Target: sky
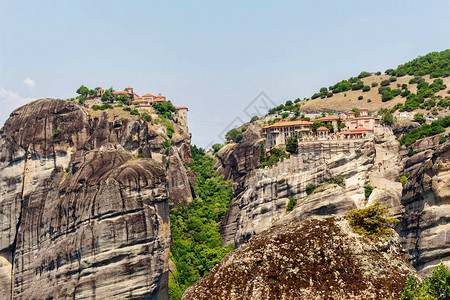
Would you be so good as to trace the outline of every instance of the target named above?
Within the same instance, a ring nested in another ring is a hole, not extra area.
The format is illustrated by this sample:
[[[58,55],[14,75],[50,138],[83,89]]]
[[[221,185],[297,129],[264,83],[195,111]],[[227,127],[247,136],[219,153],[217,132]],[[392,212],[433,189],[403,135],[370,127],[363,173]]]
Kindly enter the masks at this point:
[[[250,119],[252,107],[263,107],[271,103],[279,104],[289,100],[308,97],[321,88],[366,71],[372,72],[383,71],[433,51],[440,51],[450,48],[450,1],[383,1],[114,1],[84,0],[44,1],[12,1],[0,0],[0,127],[14,109],[34,99],[72,97],[79,86],[113,88],[117,91],[131,85],[139,95],[162,93],[176,105],[189,107],[188,122],[193,144],[203,147],[222,141],[225,130]]]

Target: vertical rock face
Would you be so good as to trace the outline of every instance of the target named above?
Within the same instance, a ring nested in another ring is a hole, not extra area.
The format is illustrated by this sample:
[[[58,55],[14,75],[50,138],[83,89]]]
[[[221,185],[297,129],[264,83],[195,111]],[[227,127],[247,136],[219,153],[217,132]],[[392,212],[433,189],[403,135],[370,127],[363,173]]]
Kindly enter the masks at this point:
[[[91,298],[167,298],[167,286],[170,228],[168,212],[169,194],[169,182],[163,163],[165,159],[162,138],[147,126],[146,122],[129,118],[122,120],[111,120],[108,114],[93,118],[77,105],[61,100],[38,100],[14,111],[0,133],[0,290],[4,299]],[[178,146],[183,147],[190,141],[178,141]],[[147,158],[136,158],[136,154],[142,154]]]
[[[403,193],[402,202],[404,206],[404,217],[402,218],[400,234],[410,262],[423,274],[430,274],[434,268],[442,260],[450,268],[450,143],[438,145],[439,135],[419,141],[414,145],[415,155],[407,159],[405,165],[405,174],[410,174]],[[434,146],[436,150],[430,148]]]

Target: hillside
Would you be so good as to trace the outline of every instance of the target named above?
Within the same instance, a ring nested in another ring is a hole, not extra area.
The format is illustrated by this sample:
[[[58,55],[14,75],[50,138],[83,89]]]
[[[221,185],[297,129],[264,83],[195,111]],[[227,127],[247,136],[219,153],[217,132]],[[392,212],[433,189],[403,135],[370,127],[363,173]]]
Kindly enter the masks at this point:
[[[375,73],[371,73],[371,75],[361,79],[365,86],[371,86],[372,83],[377,83],[378,85],[372,88],[368,92],[364,92],[361,90],[350,90],[343,93],[333,94],[333,96],[329,98],[318,98],[313,100],[310,98],[307,100],[301,102],[300,110],[306,112],[328,111],[341,112],[348,111],[354,107],[362,108],[366,108],[373,112],[377,111],[381,108],[392,108],[399,104],[404,104],[407,99],[399,95],[393,98],[392,100],[384,102],[382,100],[382,95],[378,93],[378,89],[382,81],[387,80],[393,76],[384,74],[380,75],[375,75]],[[388,86],[392,89],[399,89],[398,84],[402,85],[406,84],[408,90],[412,93],[417,93],[417,84],[410,84],[409,81],[414,78],[414,76],[406,75],[399,78],[394,82],[391,82]],[[450,77],[442,78],[443,84],[447,86],[446,88],[435,93],[436,98],[440,96],[444,99],[447,97],[447,102],[449,97],[450,83]],[[425,108],[424,109],[419,107],[413,111],[428,114],[432,111]],[[434,79],[433,79],[428,75],[423,76],[425,82],[431,84]],[[449,114],[449,106],[448,105],[441,111],[441,114]],[[357,99],[362,96],[362,99]]]
[[[376,112],[382,108],[394,109],[392,112],[411,112],[437,116],[444,116],[449,114],[450,104],[450,49],[439,52],[433,52],[415,59],[399,66],[395,69],[388,69],[382,75],[380,71],[370,73],[364,71],[357,75],[346,80],[343,80],[328,87],[323,87],[316,93],[307,98],[286,101],[286,103],[269,110],[269,114],[275,114],[285,111],[291,111],[297,116],[304,112],[345,112],[355,107],[368,109],[372,112]]]

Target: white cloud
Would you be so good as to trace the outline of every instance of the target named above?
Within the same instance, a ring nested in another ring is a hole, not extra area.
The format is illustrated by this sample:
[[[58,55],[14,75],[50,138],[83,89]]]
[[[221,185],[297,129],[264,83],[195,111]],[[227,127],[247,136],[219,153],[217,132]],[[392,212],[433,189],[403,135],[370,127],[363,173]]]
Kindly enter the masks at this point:
[[[35,87],[36,84],[35,81],[30,78],[28,78],[23,81],[23,82],[26,86],[30,88],[30,89]]]
[[[14,109],[34,99],[33,98],[25,97],[24,97],[17,93],[13,91],[4,89],[3,87],[0,87],[0,107],[2,108],[0,111],[0,128],[6,120]]]

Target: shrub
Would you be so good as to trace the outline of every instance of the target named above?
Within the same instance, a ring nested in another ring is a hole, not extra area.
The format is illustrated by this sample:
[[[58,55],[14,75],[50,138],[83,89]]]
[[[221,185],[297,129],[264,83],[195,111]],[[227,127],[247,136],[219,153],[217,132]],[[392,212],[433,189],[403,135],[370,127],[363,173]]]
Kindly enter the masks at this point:
[[[415,154],[413,149],[409,149],[408,154],[409,157],[411,157]]]
[[[402,175],[399,181],[402,183],[402,186],[405,186],[407,182],[408,178],[407,176],[403,175]]]
[[[406,84],[402,84],[401,87],[404,91],[405,90],[407,89],[407,84],[405,83]]]
[[[439,140],[439,144],[442,144],[446,142],[446,137],[445,136],[441,136]]]
[[[403,293],[401,295],[400,299],[409,300],[436,299],[450,299],[450,273],[449,268],[448,270],[441,259],[441,263],[435,267],[431,276],[425,277],[423,281],[417,284],[414,277],[410,276],[406,283]]]
[[[140,158],[145,158],[144,154],[140,153],[135,157]]]
[[[132,109],[130,112],[131,115],[138,115],[139,117],[140,114],[137,109]]]
[[[257,116],[253,116],[250,121],[250,123],[253,123],[259,119],[259,117]]]
[[[261,167],[271,166],[284,159],[289,157],[289,155],[284,151],[280,149],[276,148],[272,148],[271,150],[271,154],[267,160],[261,164]]]
[[[307,195],[309,195],[313,193],[316,188],[316,186],[312,184],[308,184],[306,187],[306,191]]]
[[[424,124],[426,121],[425,116],[424,118],[423,114],[419,113],[416,113],[414,116],[414,121],[419,123],[420,124]]]
[[[382,96],[382,102],[385,102],[393,99],[394,97],[390,91],[387,91],[383,93]]]
[[[362,100],[363,98],[363,96],[358,96],[358,100]]]
[[[371,76],[371,73],[363,71],[364,72],[361,72],[358,76],[358,78],[363,78]]]
[[[399,220],[394,218],[388,217],[389,208],[386,206],[382,207],[379,200],[372,205],[362,209],[355,209],[350,211],[345,217],[349,222],[354,232],[360,234],[367,235],[371,237],[381,236],[385,236],[391,233],[392,229],[388,225],[399,222]]]
[[[286,208],[287,213],[288,212],[292,211],[297,204],[297,200],[294,198],[290,198]]]
[[[400,144],[408,146],[412,144],[417,140],[426,137],[435,135],[441,133],[445,132],[445,128],[450,127],[450,115],[445,117],[434,121],[430,124],[423,124],[420,128],[411,130],[410,132],[406,134],[399,140]]]
[[[126,111],[131,112],[131,108],[129,107],[123,107],[123,110]]]
[[[174,127],[172,123],[167,123],[166,126],[166,131],[167,135],[169,138],[170,140],[173,136],[174,130]]]
[[[370,185],[366,185],[364,190],[365,198],[366,199],[368,199],[372,192],[374,188]]]
[[[164,101],[166,102],[161,102],[153,103],[152,106],[156,111],[158,115],[162,116],[164,118],[170,118],[172,115],[172,113],[176,113],[177,111],[170,101]]]
[[[55,130],[53,134],[53,137],[55,137],[59,136],[62,132],[62,131],[58,129],[59,130]]]
[[[366,85],[366,87],[365,85],[362,89],[363,92],[367,92],[370,91],[370,87]]]
[[[357,82],[351,86],[351,89],[354,90],[359,90],[363,88],[364,87],[364,83],[361,81],[359,81]]]
[[[342,187],[345,187],[345,181],[343,177],[341,176],[335,176],[337,177],[332,177],[328,180],[330,184],[336,184]]]
[[[383,86],[388,86],[390,84],[390,80],[386,79],[388,80],[385,80],[381,81],[380,85]]]
[[[144,120],[148,122],[151,122],[152,118],[151,117],[147,112],[143,112],[142,115],[141,115]]]
[[[372,102],[372,100],[370,99],[368,99],[367,102],[368,103]]]
[[[396,77],[390,77],[389,80],[390,82],[394,82],[398,80],[397,79]]]
[[[213,152],[216,153],[221,149],[222,145],[219,143],[215,143],[217,144],[213,144],[212,147]]]
[[[379,71],[374,74],[376,75],[381,75],[381,72]]]
[[[378,83],[377,82],[373,82],[372,81],[371,86],[374,87],[378,86]]]
[[[400,94],[402,98],[403,97],[407,97],[411,92],[410,91],[406,89],[407,90],[405,90]]]

